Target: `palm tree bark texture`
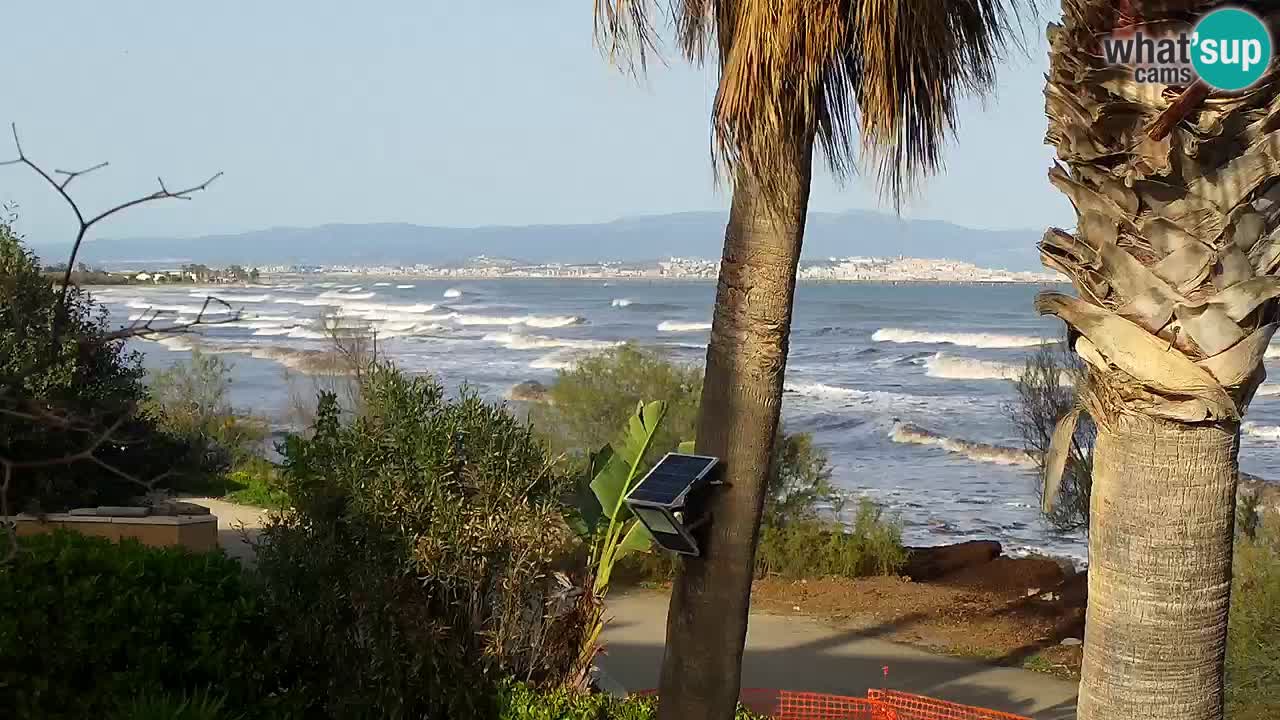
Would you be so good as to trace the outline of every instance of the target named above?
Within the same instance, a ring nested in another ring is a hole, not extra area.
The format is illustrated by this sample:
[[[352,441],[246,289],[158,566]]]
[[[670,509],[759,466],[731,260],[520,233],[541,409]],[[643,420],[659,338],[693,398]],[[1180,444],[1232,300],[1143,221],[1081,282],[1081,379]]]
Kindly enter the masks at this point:
[[[756,549],[766,485],[756,479],[767,475],[779,418],[797,269],[803,237],[811,176],[812,138],[803,138],[794,144],[794,162],[789,172],[776,174],[784,201],[771,204],[751,177],[738,177],[726,232],[697,433],[697,453],[720,457],[729,471],[724,485],[717,487],[703,511],[711,519],[700,539],[703,555],[685,559],[682,573],[676,579],[667,625],[667,650],[662,672],[661,719],[717,717],[736,705],[747,623],[706,623],[706,617],[747,617]],[[714,562],[716,557],[733,558],[734,562]]]
[[[1040,245],[1043,263],[1069,277],[1078,294],[1042,293],[1036,308],[1067,323],[1069,342],[1089,366],[1081,407],[1098,425],[1090,514],[1089,593],[1078,716],[1082,720],[1217,720],[1223,716],[1224,677],[1240,421],[1265,373],[1262,360],[1277,326],[1280,253],[1280,104],[1275,64],[1256,86],[1235,94],[1220,93],[1200,83],[1187,88],[1135,83],[1131,69],[1104,63],[1099,38],[1140,28],[1151,35],[1185,30],[1217,2],[1062,0],[1063,19],[1049,28],[1050,66],[1046,87],[1047,140],[1058,152],[1049,180],[1070,198],[1078,215],[1075,233],[1051,228]],[[1067,416],[1054,438],[1069,443],[1077,412]]]

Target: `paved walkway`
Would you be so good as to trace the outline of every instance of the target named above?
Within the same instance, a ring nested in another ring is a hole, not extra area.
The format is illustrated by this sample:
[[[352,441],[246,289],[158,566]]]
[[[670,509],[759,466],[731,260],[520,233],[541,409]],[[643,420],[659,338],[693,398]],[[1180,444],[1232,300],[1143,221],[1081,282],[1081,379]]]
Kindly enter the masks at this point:
[[[1076,683],[1059,680],[1048,675],[1017,668],[997,667],[974,661],[936,655],[908,646],[875,638],[875,629],[844,629],[827,622],[797,617],[753,613],[750,620],[742,677],[742,687],[779,688],[861,696],[870,688],[889,688],[1033,717],[1039,720],[1069,720],[1075,717]],[[664,644],[668,595],[647,591],[632,591],[609,597],[610,622],[606,628],[604,670],[630,691],[653,688],[658,684]],[[889,666],[888,682],[884,683],[882,667]]]
[[[778,688],[861,696],[870,688],[882,686],[1046,720],[1072,720],[1075,716],[1076,683],[1063,681],[1041,673],[931,654],[913,647],[878,639],[876,629],[853,629],[806,618],[755,613],[751,616],[742,675],[743,687]],[[601,664],[610,676],[629,691],[652,689],[658,684],[664,644],[668,598],[666,594],[637,590],[609,596],[610,622],[605,631],[606,653]],[[227,554],[252,563],[253,551],[246,538],[255,538],[266,511],[208,498],[187,498],[210,509],[219,519],[219,539]],[[889,666],[888,682],[884,683],[882,667]]]

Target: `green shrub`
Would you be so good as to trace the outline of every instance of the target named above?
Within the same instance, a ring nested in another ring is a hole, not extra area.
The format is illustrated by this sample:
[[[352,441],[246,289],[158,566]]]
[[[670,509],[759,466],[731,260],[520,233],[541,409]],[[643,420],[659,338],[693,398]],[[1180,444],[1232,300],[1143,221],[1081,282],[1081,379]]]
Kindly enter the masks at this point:
[[[1228,689],[1228,704],[1233,718],[1253,720],[1280,717],[1280,518],[1273,512],[1258,532],[1256,539],[1240,538],[1236,545],[1227,663]]]
[[[228,708],[245,708],[270,698],[283,681],[273,668],[272,638],[259,592],[246,581],[237,562],[218,553],[193,554],[183,550],[149,548],[128,540],[119,544],[71,533],[58,532],[21,539],[19,552],[12,563],[0,567],[0,706],[10,718],[73,718],[106,716],[125,700],[149,693],[184,693],[211,686],[226,695]]]
[[[907,558],[902,545],[900,526],[883,518],[881,509],[869,500],[862,500],[852,526],[848,532],[833,531],[830,523],[813,520],[804,520],[780,526],[763,526],[757,554],[757,570],[760,575],[779,575],[791,579],[833,576],[852,578],[876,575],[891,575],[900,570]]]
[[[559,504],[570,486],[538,439],[502,407],[487,404],[470,392],[447,400],[440,385],[428,378],[410,378],[388,366],[374,365],[364,377],[362,412],[344,425],[334,395],[322,396],[311,437],[292,436],[284,443],[284,486],[293,506],[265,527],[257,564],[282,633],[283,651],[304,666],[300,691],[321,715],[345,718],[473,717],[491,698],[493,684],[513,678],[542,688],[562,684],[582,642],[581,594],[553,571],[568,539]]]
[[[243,716],[229,714],[224,709],[225,699],[203,690],[189,696],[162,693],[148,692],[129,700],[111,716],[111,720],[234,720]]]
[[[623,428],[639,403],[662,401],[668,407],[662,426],[646,454],[646,469],[667,452],[675,451],[681,441],[694,440],[702,385],[702,368],[675,363],[659,351],[626,345],[582,357],[570,370],[560,371],[548,391],[549,402],[533,407],[534,425],[554,449],[584,461],[589,453],[618,440],[618,428]],[[838,506],[838,493],[830,482],[831,473],[826,453],[814,445],[811,436],[805,433],[789,434],[779,430],[764,517],[765,524],[778,524],[793,519],[813,519],[815,502],[825,501]]]
[[[167,369],[154,372],[149,379],[149,399],[145,407],[159,429],[181,440],[188,451],[180,464],[184,490],[203,491],[218,487],[226,474],[261,457],[268,434],[267,424],[259,419],[237,414],[230,403],[233,366],[218,356],[193,349],[189,360],[175,363]]]
[[[239,504],[277,510],[286,507],[289,502],[287,494],[284,490],[279,468],[264,458],[257,457],[248,459],[238,464],[226,477],[221,489],[226,500]]]
[[[539,692],[522,685],[510,685],[501,689],[497,696],[498,710],[496,716],[497,720],[653,720],[656,716],[657,703],[655,698],[634,696],[623,699],[603,694],[581,694],[564,691]],[[734,720],[764,720],[759,716],[739,706]]]
[[[182,443],[157,431],[152,421],[134,412],[146,399],[139,356],[126,350],[124,341],[108,339],[110,328],[105,309],[78,287],[67,288],[65,311],[59,312],[58,291],[41,275],[38,259],[25,248],[6,223],[0,220],[0,408],[11,412],[0,413],[0,455],[17,463],[36,463],[82,453],[116,425],[111,441],[99,444],[94,457],[143,482],[160,476],[182,456]],[[83,460],[72,463],[55,463],[16,468],[8,496],[12,508],[56,511],[77,505],[122,504],[145,489],[95,462]]]

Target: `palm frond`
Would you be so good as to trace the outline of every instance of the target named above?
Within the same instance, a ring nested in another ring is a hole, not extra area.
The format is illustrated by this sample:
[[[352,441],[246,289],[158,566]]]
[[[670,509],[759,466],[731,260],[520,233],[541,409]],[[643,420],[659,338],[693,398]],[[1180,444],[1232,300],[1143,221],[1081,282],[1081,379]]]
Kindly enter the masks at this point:
[[[664,9],[673,22],[679,47],[690,60],[704,59],[714,33],[721,78],[713,110],[714,160],[729,171],[746,170],[770,192],[777,171],[794,163],[795,140],[816,140],[837,178],[849,175],[859,158],[875,169],[886,193],[898,203],[916,178],[940,168],[946,139],[954,130],[959,102],[965,94],[989,89],[994,82],[995,66],[1017,32],[1019,8],[1033,6],[1036,0],[674,0]],[[597,37],[613,59],[638,57],[642,68],[647,54],[657,51],[654,16],[661,10],[654,0],[595,0]]]

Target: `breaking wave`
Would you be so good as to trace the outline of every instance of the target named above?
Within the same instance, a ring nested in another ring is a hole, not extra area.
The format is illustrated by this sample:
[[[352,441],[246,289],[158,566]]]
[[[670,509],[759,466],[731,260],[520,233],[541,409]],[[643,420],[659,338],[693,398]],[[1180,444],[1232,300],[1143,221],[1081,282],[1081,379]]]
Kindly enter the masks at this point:
[[[456,298],[460,297],[463,293],[460,289],[454,288],[449,288],[444,291],[443,297],[448,298]]]
[[[972,358],[948,356],[942,353],[936,353],[924,360],[927,376],[942,379],[971,380],[1016,380],[1024,369],[1013,364],[996,361],[982,360]]]
[[[892,441],[899,443],[941,447],[949,452],[962,455],[974,461],[1005,465],[1034,466],[1034,462],[1020,449],[999,446],[943,436],[910,423],[896,421],[889,436]]]
[[[523,325],[539,328],[557,328],[586,323],[586,319],[578,316],[539,316],[535,315],[521,316],[501,316],[467,315],[455,314],[452,319],[459,325],[468,326],[480,326],[489,325],[512,326]]]
[[[1044,344],[1044,340],[1037,337],[998,334],[994,333],[953,333],[922,331],[894,328],[880,328],[872,336],[872,340],[878,342],[937,344],[948,344],[980,348],[1009,348],[1032,347]]]
[[[482,339],[486,341],[497,343],[509,349],[518,350],[566,348],[584,350],[597,350],[616,346],[621,343],[606,341],[558,338],[535,335],[526,335],[518,333],[503,332],[486,334]]]
[[[1270,440],[1280,440],[1280,426],[1264,425],[1251,421],[1246,421],[1241,426],[1241,430],[1246,434],[1253,437]]]
[[[619,298],[611,300],[611,307],[625,307],[629,306],[633,304],[633,300],[626,298]]]
[[[568,370],[574,367],[582,351],[569,348],[562,348],[540,357],[529,363],[531,369]]]
[[[707,322],[691,322],[669,321],[663,321],[657,327],[658,332],[698,332],[710,330],[713,324]]]
[[[398,289],[411,289],[417,286],[413,284],[400,284],[395,286]]]

